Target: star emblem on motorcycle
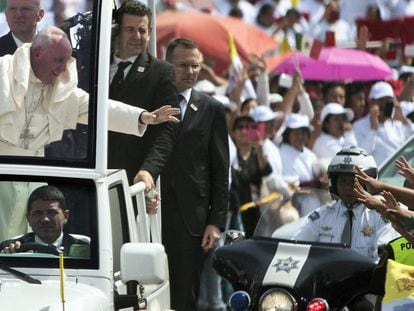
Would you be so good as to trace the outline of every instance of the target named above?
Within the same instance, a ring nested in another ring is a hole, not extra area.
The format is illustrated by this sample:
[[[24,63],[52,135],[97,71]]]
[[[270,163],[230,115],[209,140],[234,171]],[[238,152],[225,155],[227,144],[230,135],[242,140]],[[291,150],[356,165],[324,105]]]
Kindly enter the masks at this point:
[[[288,273],[293,269],[298,269],[298,263],[300,262],[299,260],[295,260],[291,257],[284,259],[278,259],[278,262],[272,266],[275,267],[276,267],[276,272],[281,271],[285,271]]]
[[[366,236],[371,237],[374,233],[375,232],[374,227],[375,226],[366,225],[361,231],[365,237]]]

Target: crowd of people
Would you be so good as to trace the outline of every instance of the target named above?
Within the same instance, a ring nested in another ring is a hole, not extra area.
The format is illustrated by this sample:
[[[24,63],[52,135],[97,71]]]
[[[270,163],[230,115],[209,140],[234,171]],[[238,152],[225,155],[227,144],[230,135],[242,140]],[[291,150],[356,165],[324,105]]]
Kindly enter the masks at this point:
[[[317,227],[323,227],[322,220],[342,222],[331,234],[331,241],[344,241],[369,257],[376,258],[377,239],[366,239],[393,226],[387,242],[400,235],[412,243],[412,190],[378,181],[375,174],[369,174],[357,160],[351,161],[354,156],[368,157],[375,169],[414,133],[414,68],[409,59],[397,69],[398,76],[382,81],[355,82],[339,81],[321,82],[304,80],[299,70],[294,72],[289,86],[281,82],[281,74],[266,71],[266,59],[253,54],[241,71],[231,67],[227,76],[218,75],[203,59],[202,52],[194,41],[188,38],[174,38],[167,47],[165,62],[147,52],[153,26],[151,9],[135,0],[125,0],[115,15],[119,30],[111,58],[109,95],[113,121],[108,146],[108,163],[110,168],[125,168],[131,183],[144,181],[147,193],[154,187],[157,179],[161,175],[162,192],[147,200],[148,213],[155,213],[162,198],[163,240],[169,260],[172,306],[176,310],[195,310],[200,285],[201,269],[205,255],[212,253],[224,229],[241,229],[250,238],[261,215],[260,204],[242,213],[239,208],[248,202],[259,202],[261,197],[276,192],[288,200],[299,188],[310,187],[328,189],[339,197],[337,204],[311,213],[304,231],[308,239],[319,236]],[[66,103],[71,104],[75,97],[82,107],[69,125],[61,122],[57,137],[49,137],[43,128],[58,125],[48,123],[39,103],[55,97],[50,86],[67,73],[75,74],[70,44],[62,31],[53,26],[39,32],[41,22],[47,15],[39,0],[6,0],[5,12],[7,26],[0,29],[11,29],[0,40],[0,69],[22,72],[13,67],[15,58],[26,64],[28,86],[21,90],[24,106],[7,112],[15,120],[14,141],[0,123],[1,148],[2,154],[21,154],[43,156],[46,144],[62,138],[63,129],[76,127],[78,121],[86,122],[88,95],[85,91],[71,87]],[[356,30],[352,26],[359,13],[373,10],[371,1],[358,1],[361,7],[351,6],[349,1],[300,1],[296,8],[291,6],[294,1],[259,1],[255,3],[240,0],[216,2],[217,12],[209,13],[238,16],[276,37],[302,32],[318,38],[329,30],[337,34],[336,42],[351,42]],[[410,14],[414,1],[377,1],[375,8],[385,19]],[[414,184],[414,171],[404,157],[395,163],[410,185]],[[354,230],[364,234],[342,240],[343,230],[349,218],[354,219]],[[158,4],[158,9],[188,9],[183,4],[164,1]],[[30,107],[32,116],[43,115],[39,129],[31,123],[32,117],[26,118]],[[348,171],[332,170],[337,159],[348,165]],[[57,63],[51,62],[56,53],[66,56]],[[121,152],[127,146],[140,152]],[[53,24],[59,26],[62,20],[55,17]],[[48,45],[55,47],[50,54],[46,52]],[[16,20],[26,19],[25,28]],[[121,125],[113,116],[123,117]],[[131,108],[121,116],[126,104]],[[0,85],[10,84],[4,77]],[[85,11],[89,2],[82,2]],[[409,208],[400,208],[398,201]],[[161,124],[146,128],[147,124]],[[382,194],[382,199],[372,195]],[[353,214],[343,212],[353,209]],[[130,133],[143,137],[132,137]]]

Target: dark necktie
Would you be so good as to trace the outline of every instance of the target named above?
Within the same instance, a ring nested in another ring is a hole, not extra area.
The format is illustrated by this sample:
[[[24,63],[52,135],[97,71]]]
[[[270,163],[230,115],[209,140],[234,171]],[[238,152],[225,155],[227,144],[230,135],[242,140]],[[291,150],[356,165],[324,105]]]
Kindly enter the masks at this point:
[[[181,110],[180,111],[180,120],[182,121],[184,119],[185,109],[182,108],[185,107],[186,103],[182,104],[184,105],[181,104],[184,99],[185,102],[185,98],[182,94],[178,94],[178,104]]]
[[[342,234],[341,239],[341,243],[349,245],[351,245],[352,237],[352,229],[353,215],[353,211],[350,209],[348,209],[346,214],[347,218]]]
[[[122,83],[124,79],[124,70],[132,63],[128,61],[129,62],[121,62],[118,64],[118,68],[117,71],[114,76],[112,82],[110,86],[110,93],[113,93],[117,91]]]

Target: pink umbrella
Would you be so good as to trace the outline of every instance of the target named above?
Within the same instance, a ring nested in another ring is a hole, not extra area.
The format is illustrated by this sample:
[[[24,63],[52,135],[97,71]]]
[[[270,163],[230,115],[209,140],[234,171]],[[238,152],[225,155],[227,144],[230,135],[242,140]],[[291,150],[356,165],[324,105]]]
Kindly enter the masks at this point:
[[[383,79],[391,75],[391,69],[382,59],[375,55],[360,50],[331,47],[326,47],[322,49],[318,60],[313,59],[299,52],[294,53],[279,63],[275,68],[276,72],[281,73],[292,74],[295,68],[299,68],[303,78],[307,80],[328,81],[336,80],[349,81],[361,81],[378,80]]]

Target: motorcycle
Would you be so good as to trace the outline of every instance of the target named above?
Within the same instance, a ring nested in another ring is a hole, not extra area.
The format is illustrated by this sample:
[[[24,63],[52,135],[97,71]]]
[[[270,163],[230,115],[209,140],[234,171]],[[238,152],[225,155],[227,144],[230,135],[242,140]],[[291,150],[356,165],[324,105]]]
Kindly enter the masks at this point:
[[[262,214],[252,238],[244,241],[242,232],[232,231],[227,232],[225,245],[216,250],[213,257],[213,266],[219,275],[231,283],[235,292],[230,296],[229,303],[231,310],[239,311],[246,310],[274,311],[307,310],[311,311],[320,310],[366,310],[360,303],[365,301],[363,297],[370,292],[370,282],[377,264],[372,259],[361,255],[345,245],[314,242],[299,241],[290,239],[305,219],[309,211],[309,206],[317,207],[331,200],[330,192],[323,190],[311,189],[293,196],[291,203],[302,217],[293,222],[280,226],[280,212],[286,206],[286,202],[280,201],[269,205],[262,210]],[[355,303],[359,303],[359,307],[355,307]]]

